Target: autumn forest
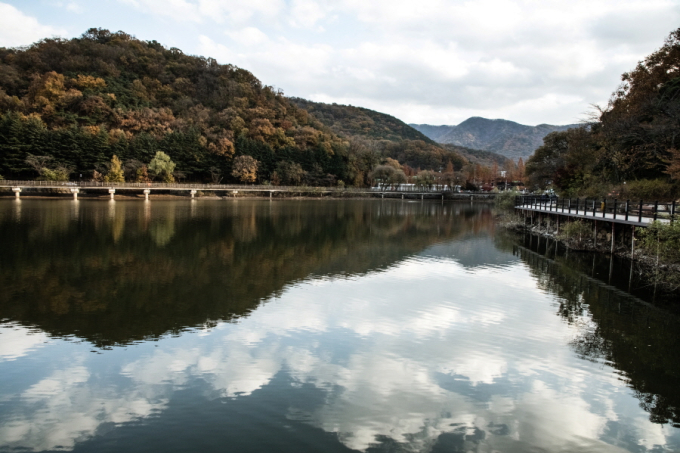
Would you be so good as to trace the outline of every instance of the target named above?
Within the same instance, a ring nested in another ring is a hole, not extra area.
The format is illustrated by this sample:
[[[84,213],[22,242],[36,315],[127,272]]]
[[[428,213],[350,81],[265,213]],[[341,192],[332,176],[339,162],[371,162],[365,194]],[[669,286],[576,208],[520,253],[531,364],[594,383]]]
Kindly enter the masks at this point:
[[[522,179],[521,167],[497,155],[495,161],[472,150],[437,144],[396,118],[357,107],[322,104],[284,96],[283,92],[261,83],[253,74],[236,66],[219,64],[213,59],[186,55],[178,48],[167,48],[154,41],[141,41],[125,33],[92,28],[77,39],[45,39],[26,48],[0,48],[0,176],[9,179],[100,179],[114,181],[162,181],[233,182],[328,186],[333,185],[366,186],[381,178],[384,183],[416,182],[478,185],[492,183],[500,168],[512,170],[511,179]]]
[[[565,195],[605,196],[609,194],[667,198],[679,196],[680,153],[677,141],[680,119],[680,29],[670,34],[663,46],[623,76],[607,107],[599,107],[584,126],[549,134],[525,166],[521,159],[517,162],[493,153],[437,143],[396,118],[364,108],[315,102],[284,96],[282,91],[263,84],[246,70],[208,58],[186,55],[178,48],[167,48],[155,41],[141,41],[125,33],[93,28],[75,39],[45,39],[25,48],[0,48],[0,178],[61,180],[88,179],[115,181],[176,181],[325,186],[362,186],[406,183],[459,185],[470,190],[522,186],[535,190],[553,189]]]

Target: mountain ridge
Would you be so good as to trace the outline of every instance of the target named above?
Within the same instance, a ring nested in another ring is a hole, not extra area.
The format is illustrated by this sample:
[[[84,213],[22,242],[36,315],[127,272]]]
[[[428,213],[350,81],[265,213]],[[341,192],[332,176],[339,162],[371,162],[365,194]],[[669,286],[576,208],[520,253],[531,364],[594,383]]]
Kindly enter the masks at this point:
[[[532,155],[535,150],[543,144],[543,138],[549,133],[563,131],[580,126],[578,124],[560,125],[540,124],[536,126],[527,126],[510,120],[500,119],[490,119],[474,116],[454,126],[448,125],[408,124],[412,127],[438,143],[449,144],[493,152],[514,160],[521,158],[525,160]]]

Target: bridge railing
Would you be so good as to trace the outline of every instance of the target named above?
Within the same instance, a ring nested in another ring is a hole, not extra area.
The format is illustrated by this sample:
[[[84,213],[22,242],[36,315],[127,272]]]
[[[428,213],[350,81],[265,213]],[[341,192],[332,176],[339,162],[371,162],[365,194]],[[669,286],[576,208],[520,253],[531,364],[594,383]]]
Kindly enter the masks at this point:
[[[587,198],[581,199],[563,198],[544,196],[517,196],[515,202],[515,207],[525,207],[552,212],[557,212],[588,216],[594,218],[613,219],[642,222],[642,218],[656,220],[666,219],[673,223],[677,216],[677,201],[667,202],[636,200],[624,200],[601,198],[591,199]]]
[[[270,191],[315,192],[341,192],[360,193],[371,192],[380,193],[384,192],[401,193],[452,193],[450,189],[423,186],[407,187],[384,186],[367,188],[345,187],[292,186],[224,184],[177,183],[143,182],[136,183],[130,182],[72,181],[9,180],[0,180],[0,187],[37,187],[52,188],[56,187],[73,188],[110,188],[188,190],[196,190],[209,191],[213,190]]]
[[[95,188],[136,188],[145,189],[150,188],[154,189],[201,190],[243,190],[247,189],[276,190],[361,190],[356,188],[319,187],[305,186],[280,186],[266,185],[222,184],[184,183],[139,182],[114,182],[92,181],[51,181],[29,180],[0,180],[0,186],[43,187],[72,187]]]

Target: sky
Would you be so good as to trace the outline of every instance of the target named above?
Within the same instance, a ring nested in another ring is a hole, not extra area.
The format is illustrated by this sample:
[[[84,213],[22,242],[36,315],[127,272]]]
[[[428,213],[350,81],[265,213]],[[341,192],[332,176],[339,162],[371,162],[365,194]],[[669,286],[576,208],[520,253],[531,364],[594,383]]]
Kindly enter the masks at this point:
[[[507,119],[524,124],[571,124],[587,119],[594,105],[604,106],[621,81],[621,74],[634,68],[637,62],[660,47],[670,32],[680,26],[680,0],[480,0],[472,1],[446,0],[127,0],[0,0],[0,47],[25,46],[46,37],[76,38],[92,27],[121,30],[143,40],[155,40],[168,47],[177,47],[187,54],[205,56],[249,70],[265,84],[281,89],[285,94],[321,102],[356,105],[387,113],[408,123],[456,125],[472,116]]]

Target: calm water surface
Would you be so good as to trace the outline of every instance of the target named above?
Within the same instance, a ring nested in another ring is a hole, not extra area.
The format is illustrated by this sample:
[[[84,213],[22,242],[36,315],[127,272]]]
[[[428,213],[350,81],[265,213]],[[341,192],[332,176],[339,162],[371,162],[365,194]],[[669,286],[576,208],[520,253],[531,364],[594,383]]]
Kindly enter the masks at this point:
[[[0,451],[139,452],[143,451],[326,452],[354,451],[463,452],[680,452],[680,323],[678,317],[609,285],[598,265],[586,258],[555,255],[549,243],[537,244],[495,232],[492,212],[481,206],[380,200],[342,201],[283,201],[207,200],[187,201],[0,200]]]

